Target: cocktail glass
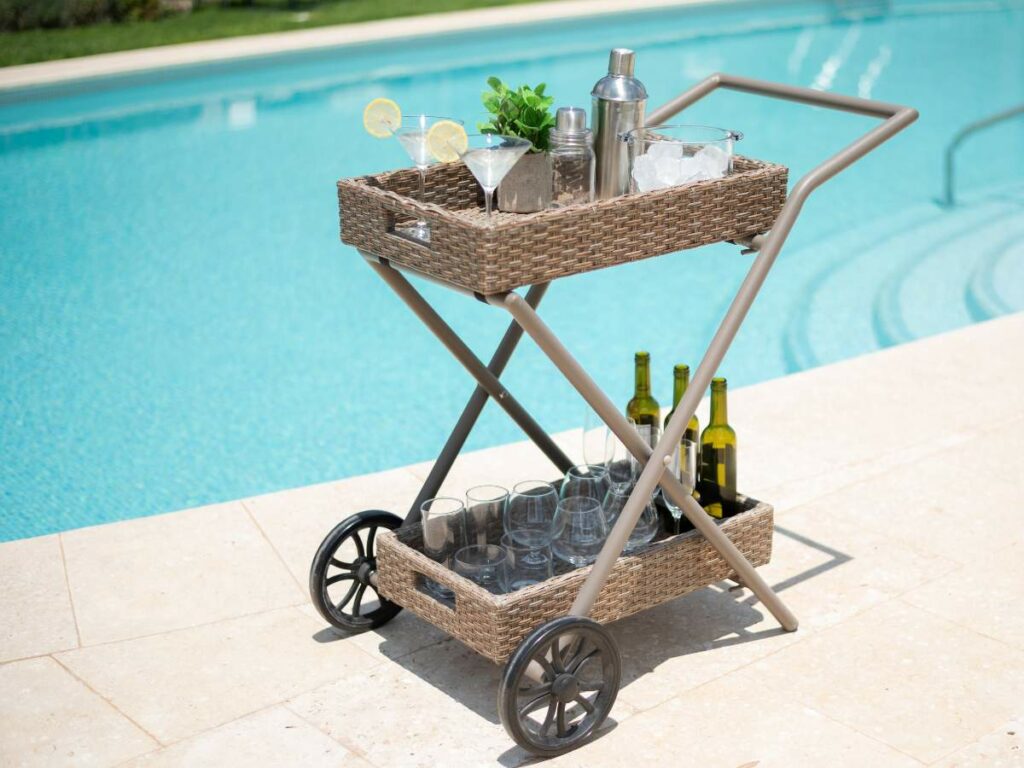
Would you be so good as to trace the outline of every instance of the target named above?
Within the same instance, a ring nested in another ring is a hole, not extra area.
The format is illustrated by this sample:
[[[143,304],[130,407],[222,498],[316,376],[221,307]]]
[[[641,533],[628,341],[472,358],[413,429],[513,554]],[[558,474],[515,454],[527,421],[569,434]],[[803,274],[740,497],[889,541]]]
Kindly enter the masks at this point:
[[[427,138],[432,126],[441,121],[449,121],[463,126],[463,121],[450,118],[426,115],[409,115],[402,117],[400,125],[393,127],[393,133],[416,167],[419,174],[419,190],[418,199],[423,203],[425,196],[425,174],[429,165],[437,161],[430,151]],[[421,241],[430,242],[430,229],[426,221],[418,220],[413,224],[396,228],[402,234]]]
[[[485,209],[489,220],[491,215],[493,193],[504,177],[516,163],[532,146],[531,141],[521,138],[491,133],[467,135],[467,148],[459,155],[484,190],[485,198]]]

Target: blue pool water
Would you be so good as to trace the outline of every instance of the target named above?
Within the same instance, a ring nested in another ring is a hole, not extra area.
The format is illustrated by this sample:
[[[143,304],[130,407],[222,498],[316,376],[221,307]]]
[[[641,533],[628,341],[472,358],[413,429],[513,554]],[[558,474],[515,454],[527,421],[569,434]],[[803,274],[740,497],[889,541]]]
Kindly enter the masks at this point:
[[[950,211],[937,208],[943,147],[959,126],[1024,100],[1024,6],[1015,2],[959,3],[842,3],[868,15],[844,19],[831,3],[721,5],[378,45],[5,96],[0,113],[0,539],[16,538],[314,483],[434,457],[471,391],[469,379],[356,255],[338,242],[334,179],[406,164],[397,142],[373,140],[360,129],[361,107],[374,96],[390,96],[407,109],[477,119],[484,78],[494,73],[513,83],[546,81],[559,104],[585,103],[613,45],[633,46],[653,107],[716,69],[909,104],[921,110],[920,123],[814,195],[723,368],[733,385],[748,384],[1024,307],[1024,121],[1009,122],[969,141],[959,156],[964,205]],[[629,397],[633,349],[650,348],[658,397],[668,400],[671,363],[697,359],[750,261],[733,247],[717,246],[560,281],[550,291],[541,312],[599,382],[620,402]],[[721,93],[694,108],[685,119],[745,131],[741,152],[790,165],[793,179],[869,127],[869,119]],[[526,342],[508,370],[508,385],[552,432],[580,425],[582,403]],[[424,292],[482,356],[488,356],[505,323],[495,310],[427,284]],[[520,438],[515,426],[489,405],[469,444],[474,448]]]

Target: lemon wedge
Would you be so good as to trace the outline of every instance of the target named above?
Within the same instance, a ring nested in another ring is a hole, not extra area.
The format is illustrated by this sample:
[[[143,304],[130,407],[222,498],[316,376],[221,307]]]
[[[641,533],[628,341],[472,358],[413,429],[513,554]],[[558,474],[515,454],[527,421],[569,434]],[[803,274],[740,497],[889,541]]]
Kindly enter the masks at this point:
[[[401,124],[401,110],[397,103],[390,99],[384,98],[376,98],[366,105],[363,115],[363,124],[366,131],[371,135],[377,138],[387,138],[393,135],[394,131],[398,129]]]
[[[451,120],[440,120],[431,126],[426,137],[427,146],[432,156],[441,163],[455,162],[468,146],[468,141],[466,132],[462,125]]]

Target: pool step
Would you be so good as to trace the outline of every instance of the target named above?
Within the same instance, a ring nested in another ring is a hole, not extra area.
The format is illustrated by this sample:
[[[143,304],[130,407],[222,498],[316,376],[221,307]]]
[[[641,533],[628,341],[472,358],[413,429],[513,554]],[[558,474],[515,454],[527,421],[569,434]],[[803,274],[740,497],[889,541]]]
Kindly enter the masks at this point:
[[[1020,231],[1016,237],[1005,240],[1002,248],[991,251],[977,264],[965,291],[964,300],[973,321],[987,320],[1001,315],[1024,310],[1024,231]]]

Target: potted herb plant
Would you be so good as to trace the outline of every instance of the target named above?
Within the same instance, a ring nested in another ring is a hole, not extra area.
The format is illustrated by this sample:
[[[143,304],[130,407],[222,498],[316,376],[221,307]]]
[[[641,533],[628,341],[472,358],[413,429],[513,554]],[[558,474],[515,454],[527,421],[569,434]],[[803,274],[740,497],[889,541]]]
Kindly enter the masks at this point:
[[[486,81],[491,88],[482,95],[483,105],[491,115],[490,121],[478,123],[478,130],[519,137],[530,141],[534,147],[516,163],[498,186],[498,208],[505,211],[521,213],[537,211],[547,208],[551,200],[552,172],[548,149],[548,132],[555,124],[555,118],[551,111],[554,98],[545,95],[545,84],[539,84],[534,88],[524,85],[512,91],[498,77],[491,77]]]

